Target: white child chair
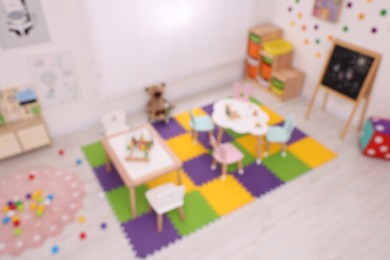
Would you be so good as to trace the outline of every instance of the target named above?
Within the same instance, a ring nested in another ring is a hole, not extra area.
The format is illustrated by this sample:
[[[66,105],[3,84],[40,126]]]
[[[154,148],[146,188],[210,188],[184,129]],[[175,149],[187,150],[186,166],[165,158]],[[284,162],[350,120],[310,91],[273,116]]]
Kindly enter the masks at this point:
[[[168,183],[156,187],[147,191],[145,195],[147,199],[149,204],[156,213],[157,215],[157,230],[160,234],[163,229],[163,214],[164,214],[174,209],[178,209],[180,217],[183,222],[185,218],[183,208],[184,203],[185,187],[182,185],[178,186],[173,183]]]
[[[107,136],[115,134],[129,129],[129,126],[127,125],[126,112],[123,110],[115,110],[117,111],[113,111],[106,114],[101,117],[101,121],[103,126],[105,135]]]

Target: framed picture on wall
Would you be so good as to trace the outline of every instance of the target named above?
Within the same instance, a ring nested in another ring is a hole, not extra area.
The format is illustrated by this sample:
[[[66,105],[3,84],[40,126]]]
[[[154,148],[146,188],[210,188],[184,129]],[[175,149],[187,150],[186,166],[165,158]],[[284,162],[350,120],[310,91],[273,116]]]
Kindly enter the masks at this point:
[[[331,22],[336,23],[341,7],[342,0],[314,0],[313,15],[313,16],[321,19],[327,21]]]
[[[0,44],[3,49],[7,49],[45,42],[49,41],[50,39],[44,15],[41,6],[40,0],[0,0]]]

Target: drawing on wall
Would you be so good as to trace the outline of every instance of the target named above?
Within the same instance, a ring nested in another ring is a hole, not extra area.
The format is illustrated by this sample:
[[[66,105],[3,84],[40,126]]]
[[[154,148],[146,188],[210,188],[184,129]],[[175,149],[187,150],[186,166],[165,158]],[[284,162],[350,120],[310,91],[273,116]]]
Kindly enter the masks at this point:
[[[40,100],[41,105],[44,107],[52,107],[76,101],[81,99],[78,83],[76,72],[74,68],[72,56],[70,51],[64,51],[60,52],[47,54],[32,57],[28,59],[29,64]]]
[[[314,0],[313,15],[314,16],[323,20],[324,20],[336,23],[341,6],[341,4],[342,0]]]
[[[0,0],[0,43],[3,49],[11,48],[48,41],[50,39],[40,3],[40,0]]]
[[[32,86],[28,85],[23,87],[13,87],[2,89],[0,89],[0,125],[21,120],[33,117],[40,114],[40,106],[37,100],[37,98]]]

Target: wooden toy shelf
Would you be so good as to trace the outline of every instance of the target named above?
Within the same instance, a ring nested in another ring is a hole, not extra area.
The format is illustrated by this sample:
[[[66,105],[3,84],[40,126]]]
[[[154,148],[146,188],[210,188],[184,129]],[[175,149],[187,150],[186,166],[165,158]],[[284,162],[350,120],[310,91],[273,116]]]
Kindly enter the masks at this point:
[[[42,117],[39,115],[32,118],[19,121],[0,126],[0,160],[27,152],[44,146],[51,145],[51,140],[45,123]]]
[[[291,43],[282,39],[283,30],[271,24],[265,24],[251,28],[249,32],[248,41],[248,48],[245,67],[244,77],[249,79],[262,89],[272,94],[282,101],[284,101],[299,95],[301,94],[304,78],[304,73],[292,67],[293,51],[293,47]]]

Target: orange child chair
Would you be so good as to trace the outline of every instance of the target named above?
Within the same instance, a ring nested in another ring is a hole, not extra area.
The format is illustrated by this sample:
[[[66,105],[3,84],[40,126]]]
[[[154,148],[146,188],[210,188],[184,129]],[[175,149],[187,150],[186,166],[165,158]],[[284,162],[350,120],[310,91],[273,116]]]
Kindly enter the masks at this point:
[[[232,144],[228,143],[218,144],[214,136],[211,136],[210,140],[213,148],[213,161],[211,167],[212,171],[216,169],[218,163],[222,164],[222,168],[221,177],[224,181],[226,179],[227,173],[227,169],[228,165],[232,164],[237,163],[239,168],[238,172],[241,176],[244,172],[243,165],[243,160],[244,156],[242,152]]]

